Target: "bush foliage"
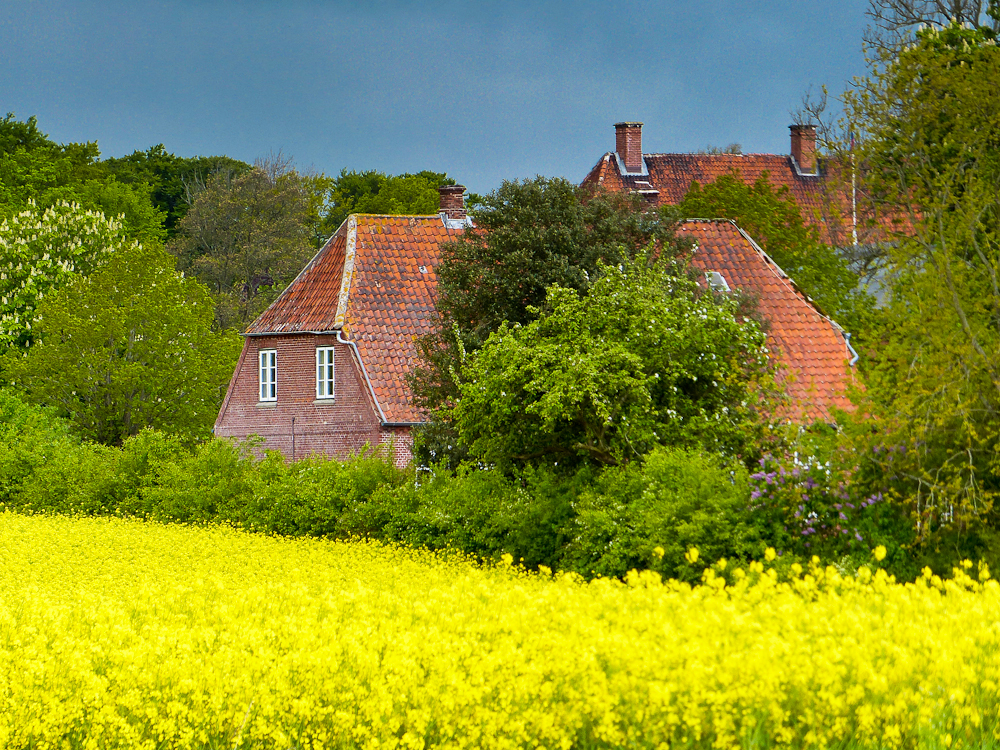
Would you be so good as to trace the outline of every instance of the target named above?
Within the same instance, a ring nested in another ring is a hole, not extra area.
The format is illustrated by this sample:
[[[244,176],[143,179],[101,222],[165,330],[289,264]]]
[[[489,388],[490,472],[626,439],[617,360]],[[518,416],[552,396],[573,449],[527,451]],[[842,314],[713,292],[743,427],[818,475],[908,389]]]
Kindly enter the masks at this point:
[[[862,493],[843,470],[808,453],[768,456],[752,474],[740,463],[696,450],[662,447],[627,465],[600,469],[587,464],[575,469],[533,466],[511,473],[464,464],[454,471],[402,470],[370,450],[343,462],[315,457],[289,464],[275,451],[258,458],[255,443],[212,440],[193,446],[178,437],[147,428],[115,448],[81,440],[54,411],[25,403],[8,391],[0,391],[0,505],[20,512],[94,516],[125,516],[194,524],[227,523],[261,533],[294,537],[369,538],[437,550],[453,549],[493,562],[506,555],[531,569],[543,566],[586,576],[624,577],[632,569],[650,569],[677,580],[697,580],[706,564],[727,559],[731,568],[776,547],[784,568],[817,555],[851,572],[869,561],[872,547],[884,546],[887,570],[912,581],[926,564],[941,571],[965,558],[984,559],[996,569],[996,540],[986,528],[954,534],[935,546],[917,545],[905,503]],[[700,559],[688,559],[692,546],[700,551]]]

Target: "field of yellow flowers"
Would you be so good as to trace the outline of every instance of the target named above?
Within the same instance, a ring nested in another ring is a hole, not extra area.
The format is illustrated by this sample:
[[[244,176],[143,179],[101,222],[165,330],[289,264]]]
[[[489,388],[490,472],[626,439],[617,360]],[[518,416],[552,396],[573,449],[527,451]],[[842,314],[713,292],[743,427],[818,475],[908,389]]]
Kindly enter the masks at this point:
[[[914,585],[896,585],[879,573],[847,578],[815,565],[780,583],[765,562],[731,574],[730,586],[709,570],[704,584],[694,588],[635,573],[625,583],[525,573],[513,567],[482,568],[461,560],[370,544],[273,539],[227,529],[156,525],[135,521],[29,517],[0,512],[0,748],[162,748],[627,747],[992,747],[997,741],[1000,674],[1000,586],[958,572],[946,582],[929,575]]]

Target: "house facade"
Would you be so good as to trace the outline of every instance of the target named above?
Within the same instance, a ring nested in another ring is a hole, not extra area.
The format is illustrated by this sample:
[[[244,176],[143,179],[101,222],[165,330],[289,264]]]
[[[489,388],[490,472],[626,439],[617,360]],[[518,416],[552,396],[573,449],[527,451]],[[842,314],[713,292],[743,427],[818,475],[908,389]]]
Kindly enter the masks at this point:
[[[430,216],[351,215],[282,294],[245,332],[243,349],[215,425],[216,436],[240,438],[257,435],[263,438],[263,449],[276,449],[292,461],[314,454],[344,457],[367,446],[391,452],[397,464],[405,465],[412,459],[412,428],[424,419],[412,403],[406,378],[417,358],[416,340],[431,332],[434,323],[439,245],[471,227],[465,211],[462,185],[441,188],[441,213]]]

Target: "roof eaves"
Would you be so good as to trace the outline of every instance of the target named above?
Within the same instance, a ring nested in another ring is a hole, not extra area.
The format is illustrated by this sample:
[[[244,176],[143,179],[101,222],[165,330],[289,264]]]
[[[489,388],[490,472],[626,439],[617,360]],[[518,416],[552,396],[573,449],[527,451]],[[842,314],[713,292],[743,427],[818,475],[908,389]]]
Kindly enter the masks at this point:
[[[247,332],[239,334],[246,338],[275,336],[292,335],[331,335],[339,333],[340,328],[334,328],[329,330],[272,330],[260,332]]]

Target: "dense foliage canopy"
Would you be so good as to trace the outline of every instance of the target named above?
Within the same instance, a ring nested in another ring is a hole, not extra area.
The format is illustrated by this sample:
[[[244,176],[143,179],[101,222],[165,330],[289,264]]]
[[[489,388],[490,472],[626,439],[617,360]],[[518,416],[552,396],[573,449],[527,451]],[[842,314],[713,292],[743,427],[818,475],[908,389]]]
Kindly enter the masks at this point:
[[[463,368],[459,385],[461,395],[453,412],[460,438],[476,458],[505,467],[542,462],[617,464],[643,456],[659,444],[696,447],[717,453],[744,455],[753,451],[762,416],[755,410],[768,367],[764,333],[756,322],[737,318],[738,302],[730,296],[703,291],[678,264],[641,255],[616,266],[602,266],[586,294],[553,285],[535,319],[527,323],[502,323]]]
[[[415,174],[388,175],[374,170],[358,172],[343,169],[338,177],[329,180],[325,193],[326,211],[324,218],[325,234],[332,234],[351,213],[394,215],[427,215],[437,213],[439,202],[438,187],[456,183],[444,173],[422,171]]]
[[[1000,254],[1000,49],[982,30],[955,25],[918,32],[909,45],[883,54],[872,74],[846,95],[847,113],[859,137],[859,151],[867,190],[880,201],[886,214],[901,219],[896,231],[888,233],[882,275],[890,292],[875,346],[868,352],[872,363],[864,414],[877,417],[858,426],[858,444],[868,443],[866,468],[855,477],[892,493],[909,512],[919,539],[937,545],[996,525],[992,504],[1000,485]]]
[[[45,296],[64,286],[79,274],[87,274],[94,270],[114,252],[135,243],[126,238],[122,225],[97,211],[84,209],[75,204],[59,203],[41,211],[30,201],[25,209],[0,222],[0,343],[0,347],[14,346],[27,348],[35,338],[32,328],[38,306]]]
[[[25,352],[9,350],[3,362],[5,379],[36,403],[54,406],[71,420],[79,434],[102,443],[116,444],[146,427],[156,427],[191,439],[208,437],[241,345],[235,334],[212,332],[212,306],[209,292],[193,278],[185,278],[174,269],[173,258],[160,248],[132,244],[110,252],[105,263],[87,276],[75,276],[64,288],[46,297],[39,305],[33,331],[37,342]]]

